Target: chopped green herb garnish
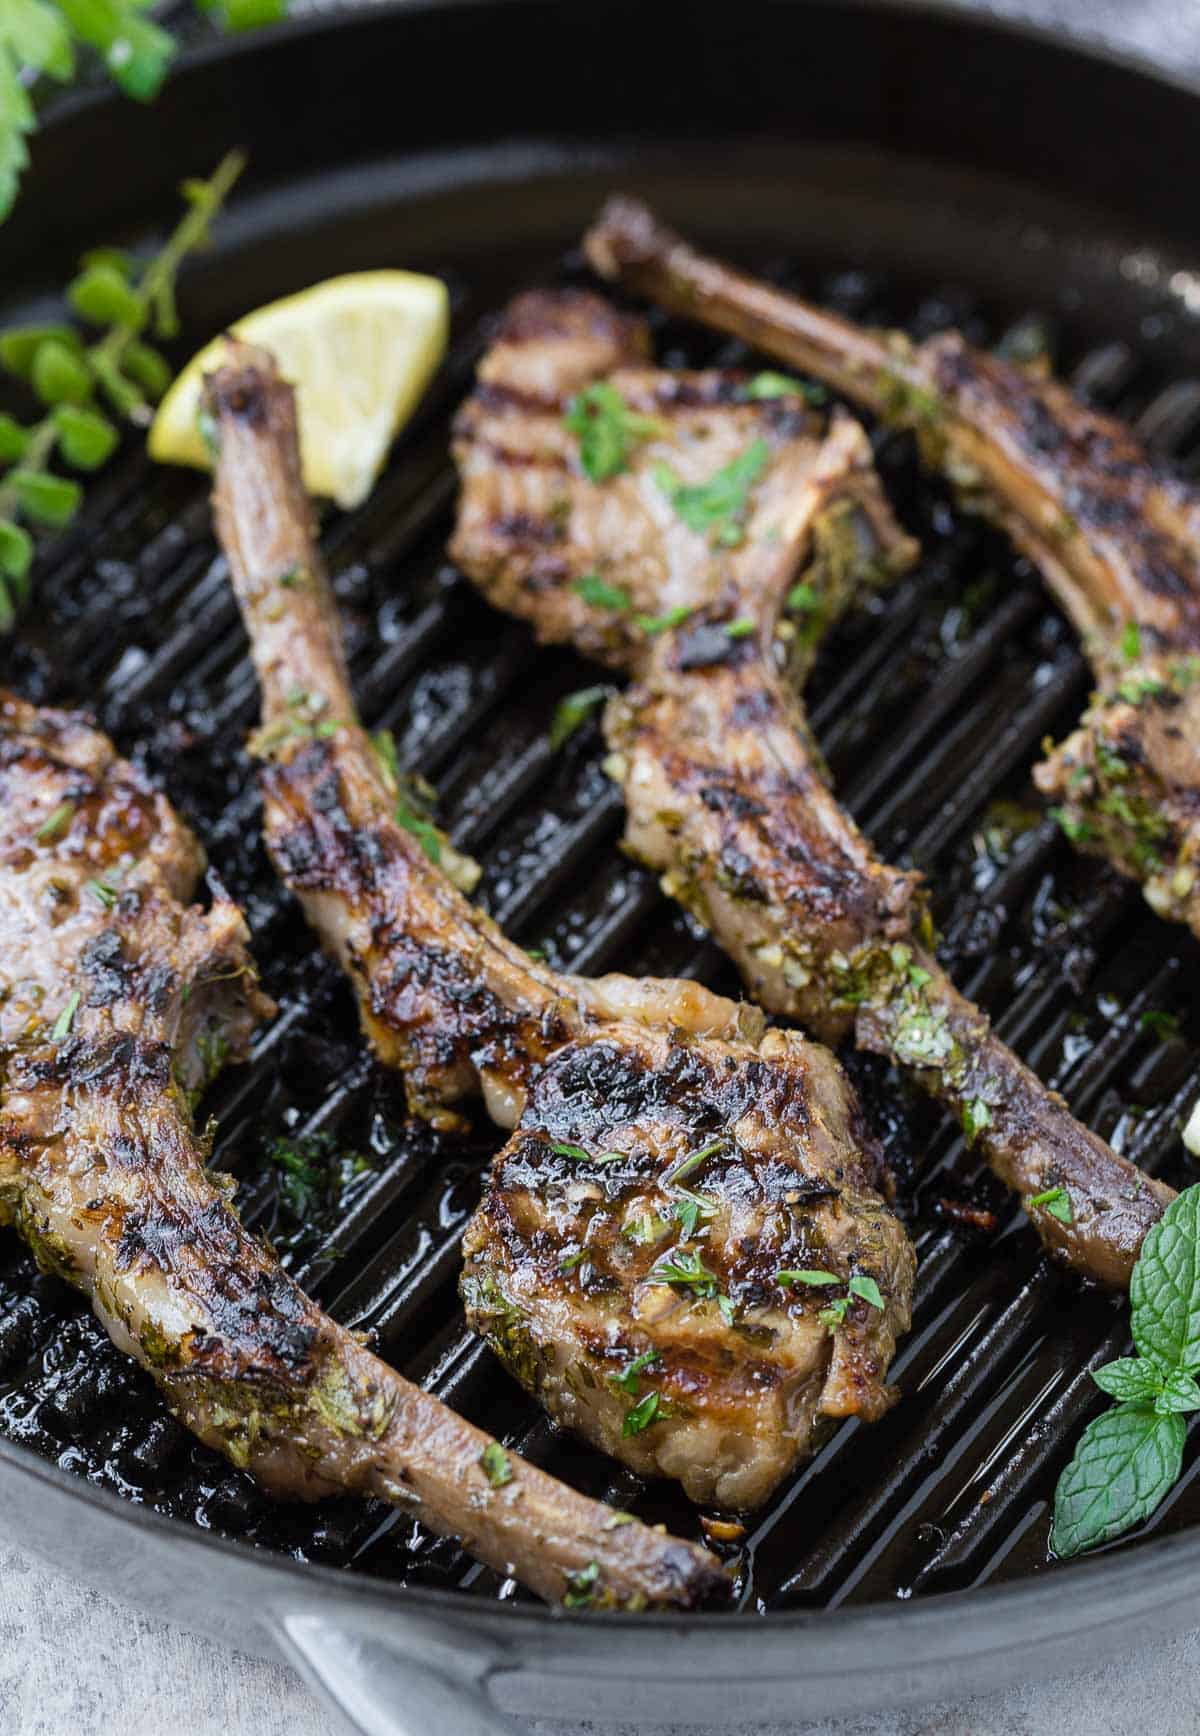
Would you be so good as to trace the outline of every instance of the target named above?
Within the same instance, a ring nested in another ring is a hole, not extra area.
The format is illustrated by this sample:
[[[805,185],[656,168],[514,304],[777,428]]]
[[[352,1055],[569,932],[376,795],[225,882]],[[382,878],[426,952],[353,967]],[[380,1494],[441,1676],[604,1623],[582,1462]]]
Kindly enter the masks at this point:
[[[610,1384],[635,1397],[639,1395],[639,1375],[653,1364],[661,1361],[661,1355],[659,1351],[652,1349],[641,1354],[635,1358],[617,1375],[610,1377]]]
[[[1085,843],[1093,837],[1092,828],[1085,819],[1062,807],[1051,807],[1048,811],[1050,818],[1056,822],[1068,839],[1075,843]]]
[[[514,1476],[509,1455],[498,1441],[490,1441],[480,1455],[479,1461],[493,1489],[499,1489],[512,1482]]]
[[[51,1033],[52,1040],[62,1042],[70,1033],[75,1016],[82,999],[81,992],[77,990],[73,992],[56,1020]]]
[[[385,729],[373,733],[371,741],[395,800],[394,818],[397,824],[417,838],[426,857],[437,866],[442,862],[442,835],[430,817],[429,806],[435,798],[433,791],[401,770],[393,733]],[[318,724],[315,734],[336,733],[338,727],[336,723],[326,732]]]
[[[566,1587],[563,1598],[563,1606],[568,1609],[586,1609],[594,1604],[600,1591],[600,1569],[598,1563],[591,1561],[584,1568],[566,1576]]]
[[[739,617],[726,624],[725,631],[727,637],[735,640],[747,637],[754,633],[756,624],[751,617]]]
[[[967,1103],[962,1110],[962,1126],[968,1146],[973,1144],[979,1133],[992,1124],[993,1119],[990,1107],[981,1097]]]
[[[582,1247],[577,1250],[562,1257],[559,1262],[558,1269],[561,1275],[566,1275],[577,1269],[589,1256],[590,1249]]]
[[[68,828],[76,810],[76,805],[73,801],[65,800],[57,806],[35,832],[35,840],[44,843],[55,840],[64,834]]]
[[[591,605],[609,610],[627,612],[632,606],[632,599],[628,591],[621,587],[609,583],[593,572],[574,582],[572,589]]]
[[[590,1158],[588,1152],[580,1146],[565,1142],[551,1142],[551,1150],[556,1155],[568,1157],[576,1161],[586,1161]]]
[[[843,1280],[836,1274],[819,1269],[783,1269],[776,1272],[776,1280],[781,1284],[794,1286],[799,1285],[814,1287],[823,1287],[840,1284]]]
[[[571,400],[564,421],[565,428],[580,440],[580,464],[590,480],[599,484],[627,470],[631,447],[639,441],[651,438],[663,430],[660,420],[631,411],[618,391],[608,381],[598,381],[588,386]]]
[[[708,1158],[725,1149],[728,1142],[724,1137],[711,1141],[696,1151],[686,1156],[667,1172],[663,1179],[663,1185],[669,1187],[695,1172]]]
[[[671,1227],[669,1222],[656,1214],[646,1212],[631,1220],[623,1227],[622,1234],[626,1239],[636,1244],[647,1245],[662,1240]]]
[[[787,594],[786,607],[789,612],[809,612],[819,607],[820,601],[818,594],[812,585],[806,582],[800,582],[793,586]]]
[[[1060,1185],[1046,1190],[1030,1198],[1028,1202],[1029,1208],[1043,1207],[1052,1217],[1069,1226],[1074,1220],[1070,1198],[1066,1188]]]
[[[650,1391],[627,1411],[622,1427],[622,1437],[626,1438],[639,1434],[647,1428],[658,1418],[661,1405],[661,1395],[656,1391]]]
[[[1164,1041],[1176,1038],[1180,1035],[1181,1026],[1179,1017],[1166,1011],[1155,1009],[1151,1009],[1142,1013],[1139,1020],[1139,1031],[1152,1034]]]
[[[635,624],[641,632],[652,637],[674,629],[686,622],[695,611],[693,605],[679,605],[659,616],[639,615],[635,617]]]
[[[831,1334],[844,1323],[849,1307],[850,1298],[846,1296],[834,1300],[818,1314],[818,1319]]]
[[[560,701],[552,718],[549,735],[550,751],[558,751],[608,697],[612,689],[604,685],[598,685],[571,693]]]
[[[673,1214],[681,1226],[685,1239],[693,1238],[700,1220],[711,1216],[716,1209],[717,1201],[709,1196],[700,1194],[683,1187],[676,1187],[672,1207]]]
[[[1126,661],[1131,663],[1136,662],[1141,653],[1141,641],[1140,630],[1137,622],[1131,620],[1124,627],[1120,640],[1120,647],[1122,655]]]
[[[1108,1542],[1149,1517],[1179,1478],[1185,1437],[1184,1414],[1200,1410],[1200,1388],[1194,1375],[1200,1366],[1200,1187],[1193,1186],[1176,1197],[1144,1239],[1130,1282],[1131,1327],[1137,1356],[1117,1360],[1094,1371],[1095,1383],[1117,1403],[1085,1429],[1072,1460],[1057,1484],[1050,1546],[1058,1557],[1068,1557]]]
[[[117,904],[119,893],[101,879],[89,879],[85,884],[85,889],[89,892],[107,909],[111,909]]]
[[[850,1296],[857,1297],[865,1301],[871,1306],[881,1311],[886,1307],[877,1282],[874,1278],[865,1275],[855,1274],[849,1280],[848,1289]]]
[[[744,388],[744,396],[752,400],[763,401],[796,395],[802,396],[809,404],[818,405],[827,401],[828,394],[824,388],[816,383],[800,380],[782,373],[767,370],[755,375]]]
[[[655,482],[683,522],[691,529],[707,537],[715,546],[736,547],[744,538],[744,520],[748,509],[750,492],[768,463],[770,452],[767,442],[760,437],[752,442],[745,451],[702,484],[685,484],[666,463],[655,464],[652,474]]]

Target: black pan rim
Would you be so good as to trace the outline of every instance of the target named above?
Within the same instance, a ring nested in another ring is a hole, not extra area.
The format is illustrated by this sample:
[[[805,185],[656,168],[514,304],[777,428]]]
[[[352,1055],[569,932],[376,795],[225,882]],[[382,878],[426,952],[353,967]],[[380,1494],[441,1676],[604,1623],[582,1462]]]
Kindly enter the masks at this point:
[[[26,1481],[32,1499],[49,1494],[97,1510],[114,1526],[132,1526],[144,1535],[204,1550],[304,1595],[319,1591],[338,1602],[466,1619],[491,1638],[516,1630],[570,1640],[569,1663],[611,1661],[600,1653],[606,1635],[621,1635],[622,1663],[645,1662],[661,1674],[663,1633],[743,1636],[748,1633],[855,1645],[903,1621],[910,1670],[1012,1649],[1014,1633],[1024,1632],[1030,1645],[1059,1642],[1117,1620],[1130,1621],[1179,1604],[1200,1573],[1200,1526],[1191,1534],[1154,1538],[1023,1581],[933,1594],[908,1603],[893,1600],[833,1609],[799,1609],[754,1613],[606,1613],[602,1619],[528,1604],[486,1602],[467,1593],[404,1584],[292,1558],[222,1537],[90,1484],[1,1436],[0,1466]],[[919,16],[949,26],[977,46],[989,37],[1022,40],[1087,66],[1098,64],[1200,101],[1200,77],[1163,69],[1135,51],[1083,40],[1050,25],[968,12],[951,0],[767,0],[773,6],[833,10],[849,5],[866,14]],[[319,42],[338,31],[480,6],[483,0],[384,0],[370,7],[309,15],[247,36],[210,42],[181,54],[172,77],[240,58],[269,55],[279,40]],[[99,106],[115,109],[127,99],[104,87],[67,94],[54,105],[45,129]],[[780,1655],[764,1679],[794,1678],[802,1664],[811,1675],[811,1654]],[[1060,1594],[1070,1583],[1070,1618],[1048,1630],[1033,1619],[1068,1603]],[[860,1653],[855,1671],[873,1677],[897,1668],[891,1655],[869,1664]],[[689,1656],[689,1673],[722,1674],[727,1661],[719,1645],[707,1670]],[[648,1643],[630,1650],[630,1642],[640,1633]],[[522,0],[487,0],[490,6]]]

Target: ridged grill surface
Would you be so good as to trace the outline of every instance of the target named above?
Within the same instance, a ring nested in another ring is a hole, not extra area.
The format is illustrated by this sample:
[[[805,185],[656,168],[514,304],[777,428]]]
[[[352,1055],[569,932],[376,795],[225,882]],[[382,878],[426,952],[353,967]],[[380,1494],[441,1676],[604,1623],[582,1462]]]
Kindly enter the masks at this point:
[[[266,984],[283,1008],[245,1067],[220,1081],[207,1108],[220,1119],[216,1161],[237,1173],[246,1218],[274,1235],[297,1276],[344,1322],[374,1332],[383,1355],[540,1464],[657,1522],[696,1535],[697,1513],[666,1486],[648,1487],[554,1429],[466,1332],[456,1297],[460,1237],[497,1136],[481,1115],[475,1140],[450,1140],[405,1122],[401,1092],[365,1058],[349,994],[275,881],[258,840],[259,808],[242,742],[255,717],[256,690],[200,485],[128,454],[92,489],[86,520],[62,538],[4,676],[36,700],[87,699],[124,750],[144,760],[199,829],[214,865],[246,909]],[[1153,919],[1134,888],[1073,855],[1034,803],[1027,774],[1045,734],[1062,732],[1082,707],[1089,675],[1071,633],[1003,539],[959,515],[917,472],[909,440],[889,435],[876,443],[891,499],[924,544],[920,569],[826,646],[808,696],[839,793],[886,857],[928,871],[955,980],[991,1012],[1002,1035],[1108,1139],[1148,1169],[1182,1181],[1179,1122],[1200,1089],[1200,1055],[1192,1044],[1194,942]],[[950,1125],[879,1062],[846,1057],[886,1143],[921,1260],[914,1325],[894,1368],[904,1399],[879,1426],[844,1425],[748,1524],[738,1555],[742,1608],[763,1609],[917,1595],[1045,1570],[1048,1499],[1071,1444],[1099,1401],[1088,1370],[1123,1349],[1125,1312],[1049,1269],[1020,1216]],[[455,840],[483,861],[482,901],[516,938],[569,969],[691,974],[731,992],[736,982],[715,947],[618,851],[620,800],[601,772],[602,742],[591,725],[555,755],[546,734],[557,699],[596,676],[571,655],[537,650],[526,630],[493,614],[444,562],[455,487],[447,456],[448,421],[484,340],[481,308],[460,291],[451,361],[372,499],[356,516],[329,520],[324,543],[346,619],[355,686],[368,723],[393,728],[403,761],[436,783]],[[278,1507],[171,1421],[150,1384],[113,1350],[79,1302],[6,1235],[0,1242],[0,1431],[95,1483],[236,1538],[393,1578],[519,1595],[406,1517],[372,1504]],[[1064,333],[1058,363],[1086,398],[1136,419],[1154,448],[1187,468],[1200,422],[1200,387],[1152,379],[1122,344],[1076,355]],[[818,281],[773,272],[857,317],[904,324],[920,335],[954,322],[979,342],[998,340],[960,296],[907,305],[852,269]],[[299,1225],[269,1142],[325,1132],[345,1180]],[[741,362],[742,352],[663,322],[658,353],[675,363]],[[1147,1529],[1172,1530],[1200,1518],[1191,1444],[1180,1485]],[[967,1226],[961,1208],[996,1214],[994,1235]],[[1176,1036],[1146,1012],[1179,1015]]]

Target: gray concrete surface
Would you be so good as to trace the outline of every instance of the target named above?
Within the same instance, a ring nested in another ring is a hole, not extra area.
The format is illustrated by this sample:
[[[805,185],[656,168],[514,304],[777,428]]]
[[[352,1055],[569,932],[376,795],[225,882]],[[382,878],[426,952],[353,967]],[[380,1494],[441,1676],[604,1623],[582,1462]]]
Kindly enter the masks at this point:
[[[118,1729],[122,1736],[217,1736],[333,1736],[333,1726],[306,1688],[286,1669],[226,1650],[184,1631],[148,1620],[55,1574],[0,1542],[0,1730],[7,1736],[95,1736]],[[954,1706],[938,1705],[845,1722],[762,1727],[758,1736],[1128,1736],[1193,1736],[1200,1728],[1200,1632],[1114,1661],[1101,1670]],[[958,0],[959,5],[1014,18],[1039,18],[1200,75],[1200,0]],[[537,1723],[530,1736],[602,1736],[598,1727]],[[605,1727],[604,1736],[667,1736],[663,1730]]]

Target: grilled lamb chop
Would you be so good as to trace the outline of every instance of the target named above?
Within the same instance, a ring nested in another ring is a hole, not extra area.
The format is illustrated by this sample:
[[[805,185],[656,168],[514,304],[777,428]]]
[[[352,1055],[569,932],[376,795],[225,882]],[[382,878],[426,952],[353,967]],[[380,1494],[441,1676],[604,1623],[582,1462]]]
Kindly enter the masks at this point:
[[[1142,1237],[1171,1196],[1088,1132],[994,1036],[984,1015],[959,996],[939,966],[920,877],[883,865],[831,794],[795,692],[822,629],[859,588],[911,557],[883,502],[862,429],[840,410],[825,429],[778,377],[756,380],[729,373],[668,374],[645,366],[645,330],[592,295],[573,292],[520,297],[481,366],[477,391],[460,412],[455,449],[463,484],[452,555],[492,600],[535,623],[542,639],[571,642],[635,678],[605,714],[613,774],[625,787],[628,845],[729,949],[757,1001],[834,1042],[852,1031],[859,1046],[886,1054],[957,1114],[1001,1178],[1021,1196],[1049,1248],[1089,1274],[1124,1283]],[[597,483],[591,438],[598,415],[626,428],[617,472]]]
[[[915,347],[902,334],[867,331],[696,252],[636,200],[610,200],[585,242],[594,268],[687,317],[699,319],[829,383],[851,400],[889,421],[915,430],[925,462],[946,474],[965,506],[1000,524],[1040,569],[1050,589],[1080,631],[1098,686],[1080,726],[1036,771],[1039,788],[1060,800],[1056,814],[1070,839],[1139,881],[1154,911],[1200,929],[1200,495],[1158,469],[1126,425],[1084,408],[1063,385],[971,347],[958,333],[943,333]]]
[[[172,1410],[198,1436],[282,1497],[310,1499],[343,1490],[396,1503],[549,1598],[605,1606],[690,1605],[723,1588],[720,1566],[707,1552],[619,1517],[522,1461],[366,1351],[355,1337],[320,1312],[241,1223],[229,1199],[232,1183],[207,1171],[208,1143],[192,1128],[191,1105],[225,1057],[242,1058],[255,1025],[274,1010],[257,986],[242,916],[218,889],[210,911],[187,904],[202,866],[201,850],[169,806],[81,715],[41,710],[0,694],[0,1051],[0,1220],[14,1223],[44,1266],[85,1292],[111,1338],[153,1376]]]
[[[398,812],[393,775],[357,721],[298,470],[293,397],[264,354],[240,348],[206,386],[218,444],[216,514],[262,683],[264,724],[258,734],[269,846],[280,871],[357,987],[365,1029],[381,1061],[403,1072],[413,1111],[443,1119],[453,1102],[481,1086],[493,1118],[516,1131],[495,1162],[467,1237],[463,1291],[469,1319],[552,1414],[641,1472],[677,1476],[693,1498],[747,1506],[759,1503],[813,1442],[821,1417],[878,1416],[893,1396],[883,1382],[897,1336],[908,1324],[914,1260],[910,1243],[878,1192],[877,1159],[844,1076],[831,1055],[795,1035],[763,1031],[762,1016],[688,983],[566,977],[529,958],[463,897]]]

